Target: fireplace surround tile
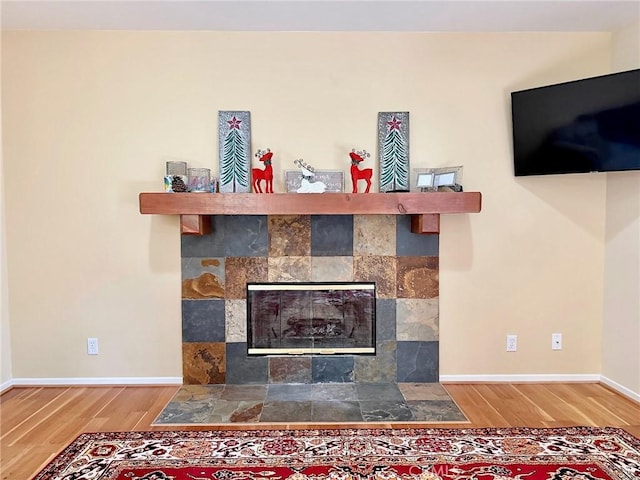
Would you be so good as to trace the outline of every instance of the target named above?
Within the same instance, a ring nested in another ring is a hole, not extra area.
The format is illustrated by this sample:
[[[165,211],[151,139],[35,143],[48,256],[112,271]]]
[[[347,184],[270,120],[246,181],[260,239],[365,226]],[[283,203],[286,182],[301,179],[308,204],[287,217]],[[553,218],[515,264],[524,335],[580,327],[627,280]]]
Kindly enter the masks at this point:
[[[396,298],[396,258],[389,256],[354,256],[354,281],[376,282],[376,292],[377,298]]]
[[[353,256],[353,215],[311,215],[311,256]]]
[[[354,366],[354,356],[317,356],[312,358],[312,383],[319,383],[353,382]]]
[[[226,343],[226,384],[268,384],[268,357],[251,357],[247,356],[247,342],[240,343]]]
[[[361,356],[355,357],[354,378],[356,382],[381,383],[396,383],[397,373],[396,340],[376,341],[376,356]]]
[[[249,282],[266,282],[268,278],[268,271],[269,269],[267,257],[227,257],[225,260],[225,299],[246,299],[246,284]]]
[[[410,256],[399,256],[396,263],[397,273],[397,277],[396,284],[397,288],[396,295],[399,298],[434,298],[439,296],[439,280],[438,257]]]
[[[398,341],[409,341],[413,340],[424,341],[435,341],[439,340],[439,305],[438,298],[422,299],[408,299],[400,298],[396,300],[397,309],[396,337]]]
[[[224,232],[225,242],[224,248],[225,256],[230,257],[263,257],[268,255],[268,235],[267,216],[257,215],[239,215],[237,216],[222,216],[224,224],[222,228]],[[206,237],[216,237],[214,228],[214,235],[209,235]]]
[[[397,337],[396,330],[397,315],[396,314],[396,299],[384,299],[378,298],[376,301],[376,341],[393,340],[395,341]]]
[[[411,234],[409,217],[400,215],[313,216],[213,216],[213,233],[200,237],[182,236],[183,278],[193,280],[204,274],[213,275],[224,291],[224,298],[183,299],[189,303],[183,310],[183,367],[185,384],[334,383],[357,381],[393,382],[408,381],[421,383],[438,381],[438,235]],[[246,282],[264,283],[269,281],[376,281],[377,298],[376,329],[378,356],[366,356],[248,357],[246,349]],[[290,234],[285,226],[295,225],[296,236],[304,237],[307,218],[311,237],[310,255],[287,255],[303,252],[304,239],[300,243],[273,241],[279,235]],[[209,309],[213,318],[204,321],[198,316]],[[348,230],[337,235],[330,234],[337,228]]]
[[[285,216],[269,216],[268,221],[269,243],[268,256],[272,257],[293,256],[309,256],[311,253],[311,220],[309,215],[287,215]]]
[[[407,215],[397,215],[396,236],[396,250],[395,254],[400,257],[403,256],[439,256],[439,235],[425,235],[415,234],[411,232],[411,218]]]
[[[311,357],[307,356],[298,357],[280,356],[273,356],[269,358],[269,384],[299,383],[306,384],[312,382],[311,363]]]
[[[247,304],[246,300],[234,299],[229,299],[224,302],[225,306],[224,314],[225,324],[223,327],[225,334],[226,341],[232,343],[247,342],[247,327],[246,322],[247,308]]]
[[[298,256],[296,257],[291,256],[287,257],[268,257],[268,282],[307,282],[311,281],[311,257],[307,256]]]
[[[182,342],[225,342],[225,304],[224,300],[182,300],[182,312],[183,316],[182,329]]]
[[[398,364],[397,379],[397,383],[416,383],[439,382],[439,344],[435,341],[397,341],[397,360]]]
[[[311,257],[311,282],[353,282],[354,275],[353,272],[353,257],[345,256],[329,256],[325,257]]]
[[[225,347],[225,343],[221,342],[182,342],[183,364],[183,382],[186,384],[224,384],[226,372]]]
[[[224,258],[210,258],[188,257],[182,259],[182,298],[194,299],[213,298],[224,298],[224,285],[225,273]]]
[[[396,256],[396,215],[354,215],[353,220],[354,240],[353,255],[358,256],[372,255],[379,256]]]

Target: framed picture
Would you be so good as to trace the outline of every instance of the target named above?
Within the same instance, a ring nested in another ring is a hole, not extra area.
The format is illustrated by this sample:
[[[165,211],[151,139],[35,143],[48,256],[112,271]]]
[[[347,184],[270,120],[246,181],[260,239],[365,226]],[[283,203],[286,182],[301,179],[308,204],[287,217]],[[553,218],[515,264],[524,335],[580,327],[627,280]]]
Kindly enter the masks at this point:
[[[315,182],[322,182],[326,187],[325,192],[332,193],[342,193],[344,189],[344,171],[316,170],[313,180]],[[285,173],[285,182],[286,192],[291,193],[296,193],[301,186],[302,178],[301,170],[287,170]]]
[[[251,132],[250,111],[219,111],[218,120],[219,152],[219,189],[220,193],[250,192],[250,136]]]
[[[409,112],[378,112],[378,144],[379,166],[379,191],[382,193],[390,191],[406,191],[410,190],[409,173]]]
[[[412,170],[413,181],[411,187],[411,191],[436,191],[440,189],[447,190],[462,191],[460,186],[463,166],[455,166],[453,167],[427,168],[415,169]]]

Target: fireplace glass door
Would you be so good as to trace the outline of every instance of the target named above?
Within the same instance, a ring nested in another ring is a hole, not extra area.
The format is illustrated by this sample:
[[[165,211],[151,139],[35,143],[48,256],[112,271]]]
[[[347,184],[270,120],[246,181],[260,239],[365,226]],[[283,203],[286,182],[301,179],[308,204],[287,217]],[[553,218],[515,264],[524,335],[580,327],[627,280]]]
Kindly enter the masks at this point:
[[[247,287],[247,315],[248,353],[253,355],[276,354],[375,354],[375,283],[249,283]]]

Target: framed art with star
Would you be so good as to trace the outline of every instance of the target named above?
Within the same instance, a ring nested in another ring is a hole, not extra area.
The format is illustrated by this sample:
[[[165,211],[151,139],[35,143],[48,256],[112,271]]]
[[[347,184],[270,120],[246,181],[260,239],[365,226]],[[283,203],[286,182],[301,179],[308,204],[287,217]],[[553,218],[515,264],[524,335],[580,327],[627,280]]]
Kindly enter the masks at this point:
[[[410,169],[409,156],[409,112],[378,112],[378,144],[379,166],[379,192],[400,191],[410,191],[409,176]]]
[[[232,193],[237,192],[248,193],[250,189],[250,171],[251,165],[250,138],[251,128],[249,111],[219,111],[218,120],[219,152],[219,192],[224,193]]]

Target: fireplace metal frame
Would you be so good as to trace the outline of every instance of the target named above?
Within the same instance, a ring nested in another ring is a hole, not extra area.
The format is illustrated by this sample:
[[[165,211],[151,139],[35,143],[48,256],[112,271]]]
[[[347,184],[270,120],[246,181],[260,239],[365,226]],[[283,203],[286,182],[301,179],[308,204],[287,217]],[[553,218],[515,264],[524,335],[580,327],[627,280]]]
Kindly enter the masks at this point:
[[[247,355],[308,355],[312,354],[325,355],[358,354],[365,355],[375,355],[376,351],[376,286],[374,282],[267,282],[263,283],[247,283]],[[291,291],[302,290],[306,291],[341,290],[372,290],[373,298],[371,322],[371,346],[361,347],[307,347],[303,348],[287,347],[280,348],[264,347],[254,347],[251,342],[252,334],[251,316],[252,306],[252,291],[270,291],[287,290]]]

